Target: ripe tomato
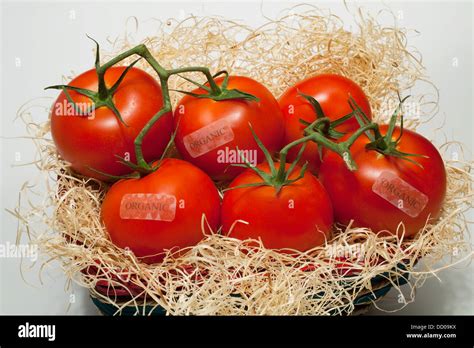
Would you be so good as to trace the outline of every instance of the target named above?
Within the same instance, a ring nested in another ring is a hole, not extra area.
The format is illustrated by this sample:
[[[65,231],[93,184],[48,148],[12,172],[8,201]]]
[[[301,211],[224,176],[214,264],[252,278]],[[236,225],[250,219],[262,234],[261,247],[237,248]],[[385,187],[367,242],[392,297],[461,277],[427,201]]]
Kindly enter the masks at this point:
[[[334,206],[335,216],[336,221],[346,225],[353,219],[354,226],[371,228],[374,232],[386,230],[393,234],[397,232],[398,225],[403,221],[405,228],[405,237],[413,236],[424,226],[428,218],[432,221],[439,217],[446,190],[446,175],[443,160],[434,145],[428,140],[415,132],[403,129],[403,134],[396,149],[402,152],[422,155],[428,157],[409,157],[420,164],[419,165],[398,157],[384,155],[374,150],[364,148],[370,141],[365,134],[358,138],[351,148],[351,153],[358,167],[356,171],[352,172],[346,168],[344,161],[335,153],[327,151],[320,169],[319,178],[327,190]],[[400,127],[395,127],[392,137],[392,142],[400,136]],[[388,126],[384,125],[379,128],[383,136],[387,133]]]
[[[210,228],[214,231],[218,229],[220,217],[220,198],[217,190],[212,181],[203,171],[189,163],[178,159],[167,158],[163,160],[159,168],[154,172],[140,179],[128,179],[119,181],[113,185],[107,193],[102,205],[102,219],[113,243],[122,248],[128,247],[139,257],[145,257],[143,261],[151,263],[160,261],[163,257],[160,253],[167,249],[188,247],[197,244],[203,237],[201,226],[202,216],[205,215]]]
[[[251,94],[259,99],[259,101],[253,101],[238,99],[216,101],[208,98],[197,98],[186,94],[175,109],[174,125],[177,130],[175,141],[177,149],[184,159],[199,167],[216,180],[230,180],[243,171],[241,167],[229,166],[233,163],[242,163],[242,157],[237,153],[237,149],[241,151],[248,161],[254,164],[261,162],[264,158],[263,153],[256,144],[249,127],[249,122],[258,136],[269,151],[273,153],[280,149],[284,130],[283,125],[283,118],[277,102],[269,90],[258,82],[247,77],[237,76],[230,76],[227,89],[236,89]],[[206,92],[202,89],[195,89],[193,93],[202,94]],[[222,86],[223,78],[218,78],[215,83]]]
[[[90,117],[82,116],[73,109],[73,104],[68,101],[63,91],[53,105],[51,116],[51,133],[59,153],[63,159],[71,163],[72,168],[80,174],[102,180],[109,178],[89,169],[92,168],[105,173],[118,176],[131,173],[131,169],[125,165],[118,162],[117,156],[124,157],[128,160],[135,162],[134,140],[145,125],[163,106],[161,90],[160,86],[148,73],[136,68],[131,68],[119,86],[112,98],[125,124],[120,121],[111,109],[107,107],[100,107],[90,114]],[[144,158],[148,162],[160,157],[170,139],[172,128],[172,114],[168,113],[162,116],[160,120],[156,122],[144,139],[142,147]],[[98,87],[98,80],[96,70],[92,69],[80,75],[71,81],[69,85],[96,91]],[[112,87],[126,67],[112,67],[105,73],[105,80],[107,87]],[[69,90],[70,97],[80,108],[84,112],[92,103],[91,99],[74,91]]]
[[[273,186],[248,187],[232,189],[225,192],[222,207],[222,221],[223,233],[238,239],[261,239],[266,248],[277,249],[283,249],[288,248],[305,251],[324,243],[329,234],[333,221],[332,204],[326,191],[317,178],[307,171],[302,179],[282,187],[278,194]],[[229,187],[263,182],[262,178],[250,168],[233,180]],[[270,174],[269,164],[264,163],[256,167]],[[297,166],[288,179],[294,179],[298,176],[301,169]],[[235,222],[236,220],[243,220],[249,224]],[[279,168],[279,163],[275,163],[276,168]],[[285,168],[289,167],[288,163]]]
[[[285,133],[283,144],[285,145],[303,137],[305,126],[299,121],[302,119],[311,123],[316,120],[316,114],[310,103],[298,93],[302,93],[311,96],[318,101],[326,117],[335,120],[353,112],[348,102],[350,96],[352,96],[363,112],[371,119],[371,109],[368,100],[361,88],[353,81],[345,77],[334,74],[321,74],[304,80],[296,84],[284,92],[278,101],[284,116],[285,124]],[[313,173],[317,173],[320,165],[320,160],[317,143],[312,142],[308,142],[301,158],[300,163],[308,162],[308,167]],[[351,118],[335,128],[337,131],[346,133],[351,132],[359,128],[358,122],[355,118]],[[298,152],[302,145],[291,148],[287,158],[288,162],[293,162],[296,158]]]

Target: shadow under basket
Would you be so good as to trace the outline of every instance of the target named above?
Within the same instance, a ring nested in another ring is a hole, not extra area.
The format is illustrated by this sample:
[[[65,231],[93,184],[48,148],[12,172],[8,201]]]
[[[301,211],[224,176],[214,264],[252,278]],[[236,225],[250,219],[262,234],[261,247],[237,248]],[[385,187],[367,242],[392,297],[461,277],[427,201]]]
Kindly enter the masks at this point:
[[[354,310],[350,313],[338,313],[335,309],[333,315],[359,315],[363,314],[369,310],[373,303],[381,299],[393,288],[393,283],[399,287],[407,283],[409,279],[409,274],[402,272],[407,269],[404,264],[400,263],[396,268],[403,273],[397,276],[392,276],[387,272],[378,275],[371,280],[372,291],[367,289],[363,289],[358,297],[354,301]],[[158,304],[148,301],[147,304],[139,304],[139,300],[136,301],[137,305],[124,305],[133,301],[130,296],[116,296],[114,300],[106,302],[102,299],[91,295],[91,300],[103,315],[108,316],[163,316],[167,314],[167,310]],[[241,296],[237,294],[232,296]]]

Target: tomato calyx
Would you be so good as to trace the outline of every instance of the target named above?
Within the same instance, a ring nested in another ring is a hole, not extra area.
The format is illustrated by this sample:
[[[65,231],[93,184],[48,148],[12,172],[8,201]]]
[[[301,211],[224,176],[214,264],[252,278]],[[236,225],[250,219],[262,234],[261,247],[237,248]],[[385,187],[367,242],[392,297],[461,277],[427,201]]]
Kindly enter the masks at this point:
[[[223,70],[212,76],[213,80],[224,73],[225,76],[220,86],[214,81],[209,87],[205,85],[188,78],[180,75],[184,79],[207,92],[202,94],[181,90],[172,90],[174,91],[188,95],[196,98],[205,99],[211,99],[216,101],[233,100],[242,100],[258,102],[259,98],[249,93],[236,89],[227,89],[229,79],[229,75],[227,71]]]
[[[253,136],[258,146],[262,151],[264,153],[265,159],[269,166],[270,173],[268,173],[251,164],[240,151],[237,147],[237,151],[243,163],[241,164],[232,164],[232,166],[242,167],[250,169],[259,175],[262,180],[261,182],[240,185],[224,189],[223,192],[229,190],[250,187],[271,186],[275,188],[277,196],[282,188],[292,184],[303,178],[306,172],[308,163],[306,162],[301,168],[297,177],[290,180],[290,176],[295,169],[297,164],[300,160],[306,146],[305,144],[301,147],[295,160],[286,170],[285,165],[286,154],[284,158],[282,158],[280,153],[279,168],[276,168],[274,159],[266,147],[258,137],[250,123],[249,126]]]
[[[399,98],[400,103],[390,119],[388,130],[385,135],[381,134],[378,124],[371,121],[368,117],[358,105],[352,96],[349,96],[348,103],[353,111],[350,113],[334,121],[325,116],[323,111],[318,101],[311,96],[299,93],[303,97],[311,104],[316,114],[316,120],[311,123],[301,120],[299,121],[307,127],[303,130],[305,136],[287,145],[280,153],[286,154],[291,147],[308,141],[312,141],[318,144],[318,152],[322,161],[322,148],[324,147],[336,153],[341,156],[349,170],[353,171],[357,170],[357,166],[350,152],[350,148],[357,139],[364,133],[368,137],[370,141],[366,146],[366,150],[373,150],[385,156],[391,156],[404,159],[421,167],[421,165],[409,157],[426,157],[422,155],[403,152],[397,149],[403,134],[403,122],[402,107],[404,102],[408,96],[403,99]],[[345,134],[335,130],[335,128],[352,117],[355,117],[360,127],[343,142],[335,142],[330,139],[338,139]],[[397,122],[400,115],[400,133],[396,140],[392,139]]]
[[[313,108],[315,112],[316,116],[316,120],[312,123],[306,121],[301,119],[298,121],[307,127],[304,129],[304,135],[310,135],[316,132],[320,134],[324,137],[331,140],[337,140],[343,137],[347,133],[340,132],[336,130],[336,128],[351,118],[354,117],[355,111],[352,112],[333,121],[328,117],[325,114],[321,106],[317,100],[313,97],[300,92],[298,94],[309,102]],[[318,152],[320,160],[322,162],[323,152],[323,147],[318,145]],[[355,164],[348,159],[348,167],[353,168]]]
[[[391,156],[403,159],[421,167],[423,166],[416,161],[411,159],[410,157],[428,157],[424,155],[408,153],[400,151],[397,149],[403,135],[404,124],[403,121],[403,103],[410,97],[408,96],[402,99],[399,95],[399,104],[392,115],[389,122],[387,132],[383,136],[380,131],[378,123],[372,130],[374,132],[367,131],[365,135],[369,138],[370,142],[365,146],[367,150],[373,150],[385,156]],[[357,104],[353,98],[350,98],[349,103],[354,112],[354,116],[361,127],[371,123],[365,114]],[[392,139],[394,130],[397,125],[397,121],[400,116],[400,135],[394,140]]]
[[[376,129],[377,125],[369,122],[359,127],[345,142],[340,142],[332,141],[340,138],[346,134],[334,129],[355,115],[356,111],[354,110],[350,113],[340,118],[333,121],[325,115],[319,102],[313,97],[299,92],[299,95],[306,99],[312,106],[316,114],[316,119],[311,123],[304,120],[300,119],[301,123],[306,126],[303,133],[305,136],[288,144],[280,151],[281,159],[284,164],[288,153],[291,148],[300,144],[306,144],[309,140],[318,144],[318,151],[321,161],[323,153],[323,147],[328,149],[340,155],[344,161],[349,170],[354,171],[357,169],[357,165],[351,155],[350,148],[357,138],[370,130]]]
[[[317,121],[313,124],[302,119],[298,120],[307,127],[312,125],[312,131],[317,131],[326,136],[332,139],[339,139],[347,133],[340,132],[336,130],[337,127],[349,119],[354,116],[354,111],[333,121],[330,120],[325,114],[321,106],[317,100],[313,97],[304,93],[298,92],[299,95],[307,100],[311,105],[315,112]],[[320,157],[322,154],[320,151]]]
[[[54,85],[46,87],[45,90],[50,89],[57,89],[63,91],[68,101],[73,107],[78,116],[84,116],[88,117],[95,110],[101,107],[107,107],[112,111],[122,124],[128,127],[128,126],[123,119],[113,100],[113,97],[123,80],[132,67],[141,59],[141,57],[129,64],[119,77],[112,87],[108,88],[105,82],[105,73],[110,66],[103,68],[100,64],[100,47],[97,41],[87,35],[87,37],[96,43],[96,51],[95,68],[98,79],[98,89],[97,91],[66,85]],[[69,90],[71,90],[87,97],[93,102],[86,110],[82,109],[75,103],[70,95]]]
[[[338,154],[344,161],[348,169],[352,171],[357,170],[357,166],[350,152],[350,148],[355,141],[364,133],[377,128],[377,124],[373,123],[369,123],[365,124],[358,129],[347,139],[343,142],[338,142],[332,141],[325,131],[321,131],[320,124],[325,123],[326,125],[330,125],[331,121],[328,117],[321,117],[323,118],[318,118],[304,129],[305,136],[286,145],[280,152],[281,160],[286,161],[286,159],[288,152],[291,148],[300,144],[305,144],[309,141],[312,141],[318,144],[321,158],[322,156],[321,147],[324,147]],[[345,120],[353,116],[352,113],[343,117]],[[336,120],[331,122],[336,122],[341,119]]]

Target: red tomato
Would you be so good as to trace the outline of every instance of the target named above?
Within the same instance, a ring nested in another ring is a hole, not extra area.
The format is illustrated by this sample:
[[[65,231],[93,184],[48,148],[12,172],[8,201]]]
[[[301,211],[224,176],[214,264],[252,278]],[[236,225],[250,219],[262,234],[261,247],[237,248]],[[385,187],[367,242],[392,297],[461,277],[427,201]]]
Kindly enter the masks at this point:
[[[276,100],[267,88],[251,78],[236,76],[230,76],[228,85],[228,89],[236,89],[254,95],[259,101],[251,101],[239,99],[217,101],[207,98],[198,98],[188,95],[183,98],[175,109],[175,115],[174,119],[177,130],[175,141],[177,148],[182,157],[200,168],[216,180],[230,180],[243,171],[241,167],[229,166],[233,163],[243,163],[236,150],[242,150],[248,161],[256,164],[264,160],[263,153],[256,144],[250,129],[249,123],[268,150],[272,153],[280,149],[284,130],[282,115]],[[205,94],[204,89],[196,89],[192,93]],[[218,85],[222,85],[223,77],[216,79]]]
[[[181,248],[196,245],[203,237],[201,226],[202,216],[205,215],[210,228],[214,231],[218,230],[220,217],[220,200],[218,192],[212,181],[203,171],[189,163],[181,160],[168,158],[162,161],[161,166],[154,172],[140,179],[128,179],[119,181],[113,185],[107,193],[102,205],[102,218],[112,241],[121,248],[129,248],[139,257],[145,257],[144,261],[151,263],[161,261],[164,255],[158,255],[166,249]]]
[[[109,108],[101,107],[88,117],[76,113],[62,91],[54,104],[51,116],[51,130],[52,136],[61,157],[70,163],[74,170],[83,175],[103,180],[109,179],[90,169],[91,168],[116,176],[131,173],[131,169],[125,165],[118,162],[116,155],[135,162],[134,140],[145,125],[163,106],[161,89],[158,83],[147,73],[137,68],[130,69],[114,95],[113,100],[127,126],[123,124]],[[172,113],[164,115],[150,130],[144,139],[142,147],[144,157],[147,162],[160,158],[170,138],[172,130]],[[80,75],[70,82],[70,86],[78,87],[96,91],[98,87],[98,80],[95,68]],[[110,88],[118,79],[126,67],[111,67],[105,74],[106,85]],[[74,91],[68,90],[72,99],[84,111],[86,107],[92,105],[91,99]]]
[[[424,226],[429,217],[431,222],[439,217],[446,190],[446,175],[443,160],[434,145],[428,140],[415,132],[404,129],[403,134],[397,148],[400,152],[423,155],[429,157],[409,157],[419,163],[422,167],[401,158],[383,155],[373,150],[367,150],[365,147],[370,141],[365,134],[358,138],[351,148],[351,153],[358,167],[356,171],[352,172],[348,170],[340,156],[335,153],[327,151],[320,169],[319,178],[327,190],[333,203],[336,221],[346,225],[353,219],[354,226],[371,228],[374,232],[386,230],[393,234],[396,233],[398,225],[403,221],[405,228],[405,236],[413,236]],[[391,140],[396,140],[400,133],[400,127],[395,127]],[[387,131],[388,127],[384,125],[379,128],[383,136]]]
[[[223,233],[238,239],[261,239],[266,248],[277,249],[291,248],[301,251],[305,251],[324,243],[330,232],[333,221],[333,214],[332,207],[329,197],[321,183],[311,173],[306,172],[302,179],[281,188],[281,190],[277,195],[275,187],[269,186],[250,187],[233,189],[225,192],[222,207],[222,217]],[[229,187],[262,182],[262,178],[250,168],[233,180]],[[270,172],[268,164],[264,163],[256,167],[267,173]],[[290,176],[290,179],[294,179],[298,176],[301,169],[297,166]],[[248,224],[238,222],[234,224],[235,220],[245,220]],[[279,169],[279,162],[274,165]]]
[[[368,100],[361,88],[353,81],[345,77],[334,74],[321,74],[304,80],[296,84],[284,92],[278,101],[284,116],[285,122],[285,134],[283,144],[285,145],[303,137],[305,126],[299,121],[302,119],[311,123],[316,120],[316,114],[310,103],[303,97],[299,93],[310,95],[318,101],[326,117],[335,120],[353,112],[348,102],[350,95],[354,99],[363,112],[371,119],[371,109]],[[317,173],[320,165],[320,160],[317,143],[312,142],[308,142],[304,152],[303,152],[300,163],[308,162],[308,167],[313,173]],[[351,118],[334,129],[343,133],[355,131],[359,127],[358,122],[355,118]],[[296,158],[298,152],[302,145],[291,148],[287,158],[288,162],[293,162]]]

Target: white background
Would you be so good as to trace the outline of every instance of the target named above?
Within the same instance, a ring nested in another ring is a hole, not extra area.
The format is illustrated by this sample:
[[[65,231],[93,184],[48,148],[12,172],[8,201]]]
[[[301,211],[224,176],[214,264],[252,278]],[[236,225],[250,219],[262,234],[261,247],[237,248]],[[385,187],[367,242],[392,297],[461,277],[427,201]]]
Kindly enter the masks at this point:
[[[23,123],[13,121],[19,106],[33,98],[46,96],[51,98],[57,94],[53,91],[42,91],[45,86],[59,82],[64,75],[89,69],[93,63],[92,44],[85,36],[86,32],[104,44],[107,37],[116,37],[123,34],[128,16],[136,16],[145,27],[152,24],[151,18],[166,19],[172,17],[178,18],[189,15],[217,15],[255,25],[263,22],[262,14],[273,18],[297,2],[239,2],[235,1],[207,2],[101,2],[95,3],[59,2],[2,2],[1,11],[1,135],[1,180],[0,243],[15,242],[17,222],[4,209],[15,207],[21,185],[36,175],[34,167],[13,167],[32,160],[34,148],[28,140],[8,139],[25,134]],[[376,13],[380,10],[390,8],[399,18],[398,25],[419,30],[419,36],[410,36],[410,44],[420,50],[429,75],[440,91],[440,110],[434,121],[423,130],[428,133],[445,122],[444,131],[450,139],[465,142],[468,158],[472,158],[473,114],[473,4],[469,2],[420,2],[385,2],[355,3]],[[67,290],[65,279],[58,265],[54,264],[47,268],[40,281],[38,265],[29,269],[27,261],[23,268],[23,278],[20,272],[20,260],[13,258],[0,259],[0,314],[65,314],[68,307],[71,290],[76,297],[67,314],[97,314],[88,297],[87,291],[76,286]],[[442,272],[439,279],[430,279],[417,293],[416,301],[397,313],[408,314],[474,314],[473,289],[473,266],[462,266]],[[314,2],[318,6],[328,8],[350,24],[351,16],[345,9],[342,1]],[[397,296],[392,291],[379,306],[392,309]],[[21,161],[15,161],[15,153],[21,153]],[[46,113],[38,113],[36,117],[46,119]],[[16,66],[17,58],[21,60],[21,66]],[[376,309],[371,314],[381,314]],[[76,15],[71,19],[71,10]],[[453,65],[453,59],[459,62]]]

